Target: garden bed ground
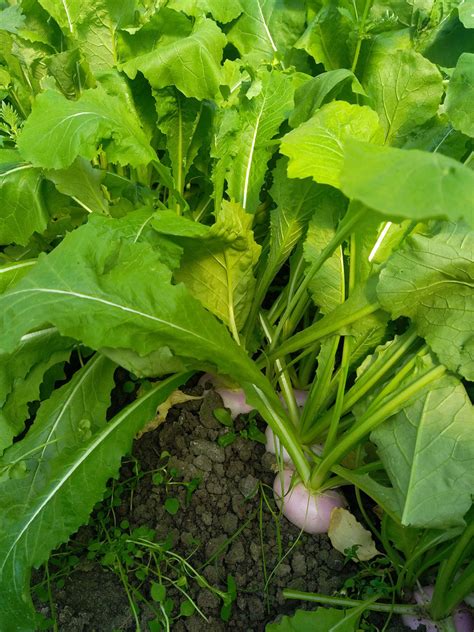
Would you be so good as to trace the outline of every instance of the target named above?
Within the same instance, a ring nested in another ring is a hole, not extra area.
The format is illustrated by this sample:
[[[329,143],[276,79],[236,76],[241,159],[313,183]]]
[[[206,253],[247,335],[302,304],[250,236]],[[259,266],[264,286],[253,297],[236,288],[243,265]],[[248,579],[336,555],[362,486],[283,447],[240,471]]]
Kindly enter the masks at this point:
[[[114,508],[114,524],[125,525],[127,533],[141,526],[156,531],[156,542],[173,541],[171,551],[185,558],[211,586],[225,590],[229,574],[236,581],[237,593],[229,620],[225,623],[221,617],[222,600],[199,581],[189,578],[185,589],[206,616],[207,621],[197,614],[171,622],[172,632],[199,631],[218,632],[222,630],[262,632],[266,624],[282,613],[291,613],[298,607],[313,607],[283,600],[281,590],[286,587],[331,594],[340,589],[356,567],[344,563],[344,557],[332,548],[327,538],[306,535],[277,515],[271,492],[275,463],[262,445],[239,436],[230,446],[222,447],[215,441],[228,430],[215,419],[212,410],[220,404],[218,396],[212,393],[201,400],[191,401],[171,410],[166,423],[135,442],[133,453],[144,473],[154,470],[161,464],[166,463],[164,483],[156,484],[151,473],[136,478],[131,461],[123,466],[119,485],[126,489],[128,481],[134,479],[133,492],[122,495],[122,503]],[[97,563],[104,551],[95,543],[88,559],[83,556],[60,588],[52,586],[59,632],[131,632],[137,629],[123,585],[117,574],[117,563],[113,564],[116,574]],[[93,535],[89,525],[81,529],[71,542],[83,547]],[[149,626],[153,616],[145,606],[138,617],[143,631],[158,629]],[[129,574],[131,585],[140,586],[140,592],[149,599],[150,589],[148,578],[141,583]],[[165,508],[166,498],[179,498],[179,509],[173,516]],[[168,584],[167,596],[173,598],[178,609],[183,595]],[[164,561],[166,553],[160,557],[169,576],[180,564],[172,560],[168,567]],[[178,483],[197,479],[201,481],[195,490]],[[43,604],[40,610],[49,616],[49,607]],[[160,460],[164,450],[172,456]],[[159,612],[158,604],[150,599]]]

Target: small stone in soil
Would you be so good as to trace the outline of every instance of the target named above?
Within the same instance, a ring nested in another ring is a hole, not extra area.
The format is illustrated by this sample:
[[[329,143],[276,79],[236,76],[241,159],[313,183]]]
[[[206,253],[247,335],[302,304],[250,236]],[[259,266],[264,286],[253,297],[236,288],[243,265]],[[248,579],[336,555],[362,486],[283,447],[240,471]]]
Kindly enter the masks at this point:
[[[222,518],[221,523],[223,530],[228,534],[233,534],[237,530],[238,526],[238,520],[236,515],[232,513],[226,513]]]
[[[307,571],[307,567],[304,555],[298,552],[293,555],[292,566],[293,572],[295,576],[302,576],[306,575]]]
[[[193,452],[196,456],[203,455],[207,456],[211,461],[218,463],[224,463],[225,459],[225,455],[223,450],[219,445],[203,439],[198,439],[191,441],[191,448]]]
[[[248,498],[252,497],[255,493],[258,487],[258,480],[253,476],[249,474],[239,482],[239,489],[244,497]]]
[[[230,564],[230,565],[234,565],[244,561],[245,559],[245,550],[242,542],[238,541],[233,544],[230,549],[226,557],[226,562]]]
[[[210,459],[205,455],[198,455],[194,460],[194,465],[199,469],[205,472],[209,472],[212,471],[212,463]]]
[[[227,541],[227,535],[221,535],[211,539],[206,546],[206,556],[208,559],[214,555]],[[227,547],[223,549],[220,555],[221,556],[225,555],[225,551]]]

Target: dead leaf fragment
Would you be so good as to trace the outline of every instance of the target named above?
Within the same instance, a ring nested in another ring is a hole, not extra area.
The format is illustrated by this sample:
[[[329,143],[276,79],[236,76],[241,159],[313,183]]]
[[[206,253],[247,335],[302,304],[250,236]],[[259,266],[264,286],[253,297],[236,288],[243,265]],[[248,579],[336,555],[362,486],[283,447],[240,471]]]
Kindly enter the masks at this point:
[[[343,508],[337,508],[332,511],[329,525],[328,535],[334,548],[342,553],[347,549],[358,545],[357,552],[358,559],[361,561],[367,561],[380,554],[376,548],[371,533],[363,527],[349,511]]]
[[[146,433],[154,430],[165,421],[169,411],[174,405],[184,403],[191,400],[202,399],[202,396],[192,396],[184,393],[178,389],[173,392],[158,408],[155,418],[145,425],[141,431],[136,436],[137,440]]]

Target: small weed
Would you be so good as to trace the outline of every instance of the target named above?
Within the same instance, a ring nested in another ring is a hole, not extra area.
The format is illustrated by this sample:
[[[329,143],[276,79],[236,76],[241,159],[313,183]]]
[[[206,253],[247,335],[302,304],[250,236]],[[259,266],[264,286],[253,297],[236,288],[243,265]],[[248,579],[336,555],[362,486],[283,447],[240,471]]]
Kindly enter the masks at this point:
[[[216,408],[213,412],[214,417],[223,425],[228,428],[228,431],[217,439],[217,442],[222,448],[232,444],[237,438],[239,436],[246,439],[264,444],[266,443],[266,438],[264,433],[258,428],[257,421],[257,411],[252,411],[245,417],[245,427],[238,431],[228,410],[224,408]]]
[[[88,525],[91,535],[86,543],[75,538],[55,552],[43,569],[43,579],[34,586],[35,598],[49,606],[51,615],[38,629],[58,631],[54,607],[53,591],[64,587],[66,579],[77,569],[93,562],[113,572],[120,580],[124,588],[135,623],[136,630],[140,632],[140,613],[148,611],[152,618],[148,625],[151,632],[169,631],[176,620],[198,614],[205,619],[205,615],[191,596],[191,588],[196,585],[217,595],[222,601],[221,618],[226,622],[230,617],[232,605],[236,597],[236,583],[230,575],[227,579],[227,590],[220,590],[210,585],[205,578],[189,561],[173,551],[173,541],[171,536],[160,542],[156,541],[155,530],[145,527],[132,528],[128,520],[119,518],[117,509],[127,503],[131,512],[133,508],[134,493],[140,480],[146,476],[150,476],[153,484],[162,488],[165,497],[164,507],[172,516],[181,509],[180,500],[171,494],[175,486],[185,487],[185,505],[189,502],[200,481],[197,477],[189,481],[181,480],[181,473],[175,468],[169,467],[169,452],[162,452],[157,470],[143,472],[138,461],[131,459],[126,464],[131,470],[131,476],[121,481],[111,481],[101,502],[97,504]]]

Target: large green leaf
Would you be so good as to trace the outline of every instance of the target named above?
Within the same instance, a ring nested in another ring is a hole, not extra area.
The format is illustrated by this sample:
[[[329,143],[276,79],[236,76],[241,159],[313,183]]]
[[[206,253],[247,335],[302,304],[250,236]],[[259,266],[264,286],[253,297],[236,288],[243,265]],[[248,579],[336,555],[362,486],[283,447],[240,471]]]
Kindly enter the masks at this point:
[[[67,360],[75,343],[73,339],[61,337],[55,328],[39,329],[22,337],[20,346],[11,354],[0,354],[0,453],[12,443],[13,438],[23,430],[25,420],[28,418],[28,403],[39,399],[40,387],[47,370],[56,364]]]
[[[71,101],[55,91],[48,90],[39,95],[35,102],[32,113],[27,120],[19,137],[18,144],[21,156],[36,166],[52,169],[63,169],[68,167],[80,156],[91,160],[97,153],[99,144],[104,143],[109,160],[124,165],[138,166],[147,164],[156,159],[156,155],[149,143],[140,125],[139,119],[126,105],[122,99],[114,95],[108,95],[100,86],[94,89],[85,90],[77,101]]]
[[[359,611],[354,618],[351,612],[333,608],[318,607],[315,611],[309,611],[297,610],[294,615],[290,616],[285,615],[278,623],[271,623],[266,626],[265,632],[314,632],[318,631],[323,632],[355,632],[358,627],[357,623],[361,613]]]
[[[32,329],[48,322],[57,326],[61,333],[75,337],[95,349],[103,347],[129,348],[142,355],[147,355],[161,346],[166,346],[179,355],[213,363],[221,373],[236,373],[236,377],[245,379],[252,365],[243,351],[233,343],[226,329],[193,298],[182,284],[171,285],[171,272],[149,244],[124,237],[129,231],[128,220],[118,221],[110,220],[94,215],[88,224],[67,235],[58,247],[47,256],[40,256],[37,265],[12,290],[0,296],[2,325],[0,333],[0,349],[14,350],[20,337]]]
[[[40,409],[35,423],[25,439],[6,452],[0,463],[6,478],[1,486],[0,585],[4,600],[0,614],[0,622],[3,629],[15,632],[32,632],[37,629],[28,589],[30,569],[46,561],[52,549],[66,540],[87,518],[94,505],[102,496],[107,479],[116,475],[122,457],[130,448],[133,437],[154,415],[157,407],[183,380],[182,374],[156,385],[142,397],[131,404],[109,422],[104,423],[115,364],[97,355],[70,382],[57,391]]]
[[[116,31],[120,28],[128,25],[133,22],[136,5],[136,0],[88,0],[84,2],[77,0],[62,0],[58,3],[54,0],[38,0],[44,9],[54,18],[68,39],[78,46],[94,72],[108,69],[116,63]]]
[[[186,96],[201,99],[213,99],[217,94],[221,80],[221,66],[222,52],[226,42],[226,38],[215,22],[207,19],[197,19],[191,31],[187,27],[187,22],[183,22],[184,15],[168,10],[165,18],[175,21],[181,30],[182,37],[174,37],[169,24],[165,26],[167,32],[165,37],[157,30],[152,51],[149,46],[142,54],[133,57],[134,49],[132,44],[124,59],[123,69],[129,77],[134,78],[140,70],[154,88],[158,89],[173,85]],[[141,30],[132,37],[141,39]]]
[[[236,46],[244,59],[249,61],[256,66],[262,62],[270,62],[274,59],[284,59],[290,49],[302,33],[305,22],[305,12],[301,2],[297,0],[240,0],[244,12],[228,32],[228,40]]]
[[[0,293],[4,292],[10,287],[14,285],[30,268],[36,264],[36,259],[27,259],[29,260],[12,261],[0,266]]]
[[[39,2],[44,9],[49,13],[63,30],[72,34],[75,32],[75,25],[82,21],[87,14],[88,4],[90,3],[85,3],[80,0],[61,0],[59,3],[54,0],[39,0]]]
[[[297,47],[303,49],[314,58],[317,63],[322,63],[327,71],[351,67],[353,43],[351,36],[354,26],[352,18],[350,5],[333,0],[329,0],[322,7],[310,23],[302,36],[296,44]]]
[[[287,259],[306,231],[310,219],[313,214],[317,213],[319,208],[325,204],[326,196],[331,196],[327,188],[316,184],[311,179],[299,180],[287,178],[287,159],[280,159],[273,173],[273,184],[270,190],[270,194],[277,207],[270,212],[270,248],[268,259],[265,263],[265,270],[270,269],[273,277]]]
[[[446,156],[415,150],[407,150],[378,146],[366,143],[352,141],[345,146],[345,157],[341,175],[341,189],[347,196],[361,201],[368,206],[392,218],[410,218],[418,221],[430,218],[448,218],[454,220],[464,218],[470,222],[474,222],[474,200],[472,193],[474,186],[474,173],[462,164]]]
[[[352,91],[358,94],[364,94],[364,91],[353,72],[346,69],[337,69],[320,74],[306,82],[295,91],[295,108],[289,118],[289,122],[292,127],[296,127],[310,118],[324,103],[335,99],[342,90],[351,82]]]
[[[339,246],[331,256],[325,262],[321,268],[311,281],[309,288],[312,298],[322,314],[327,314],[344,302],[346,294],[344,260],[342,246]],[[304,244],[304,258],[310,264],[314,263],[320,256],[322,251],[334,236],[341,214],[344,209],[344,200],[339,192],[334,191],[332,195],[326,195],[321,201],[309,224],[307,235]]]
[[[474,100],[474,54],[464,53],[459,59],[449,83],[445,101],[445,108],[453,127],[470,136],[474,136],[474,114],[472,104]]]
[[[459,18],[463,25],[467,28],[474,28],[474,0],[463,0],[458,7]]]
[[[445,365],[469,379],[474,379],[474,337],[472,333],[472,325],[474,314],[474,264],[471,259],[474,248],[474,234],[461,224],[443,224],[434,235],[416,234],[409,238],[405,245],[389,259],[380,276],[377,292],[381,305],[396,318],[402,315],[411,318],[419,334],[424,337],[433,350]]]
[[[166,148],[171,162],[173,175],[178,191],[183,192],[187,174],[203,144],[208,141],[211,130],[211,111],[208,105],[195,99],[187,99],[174,87],[161,90],[155,92],[156,106],[158,117],[157,127],[166,135]]]
[[[215,155],[219,163],[217,169],[222,168],[228,183],[228,194],[232,200],[240,203],[250,214],[255,212],[259,203],[259,197],[267,169],[267,164],[276,148],[268,144],[278,131],[281,124],[287,117],[293,105],[293,83],[290,77],[278,70],[266,71],[260,73],[257,82],[258,93],[254,96],[248,93],[242,94],[239,109],[227,111],[223,122],[224,130],[228,124],[230,116],[233,127],[229,148],[229,139],[221,129],[221,136],[215,148]]]
[[[0,11],[0,30],[1,30],[16,34],[22,27],[24,25],[25,17],[22,13],[21,8],[17,6],[10,6],[1,10]]]
[[[344,160],[344,149],[346,141],[350,139],[357,139],[377,142],[380,138],[381,131],[377,114],[367,106],[352,105],[344,101],[335,101],[325,105],[310,119],[283,137],[281,145],[281,152],[289,157],[288,176],[298,178],[311,177],[318,182],[340,187],[339,179]]]
[[[117,64],[116,39],[116,34],[119,28],[133,24],[136,0],[90,0],[82,5],[86,10],[82,19],[79,23],[72,23],[75,28],[75,36],[79,42],[80,50],[94,72],[105,70]]]
[[[238,17],[242,12],[242,7],[239,0],[227,0],[223,3],[222,0],[171,0],[166,6],[177,11],[181,11],[190,16],[199,17],[209,13],[217,22],[226,23],[230,22]]]
[[[103,171],[93,168],[91,164],[86,160],[82,158],[77,158],[69,168],[60,170],[50,170],[45,173],[46,177],[54,183],[58,191],[73,198],[78,203],[90,213],[108,214],[109,208],[102,186],[105,175]]]
[[[8,149],[0,149],[0,243],[5,245],[13,242],[18,244],[25,245],[30,237],[35,232],[42,232],[46,227],[49,215],[44,205],[41,193],[41,185],[43,177],[40,171],[22,160],[17,151]]]
[[[404,50],[382,49],[380,53],[371,56],[364,75],[363,84],[369,98],[369,103],[378,113],[385,132],[385,141],[390,144],[401,144],[408,133],[435,115],[438,109],[443,92],[443,83],[441,74],[435,65],[413,50]]]
[[[445,375],[434,385],[424,390],[410,405],[381,425],[371,435],[378,447],[378,451],[392,483],[401,511],[400,517],[402,524],[422,528],[438,528],[443,529],[461,524],[463,517],[471,505],[474,486],[474,420],[472,407],[465,389],[454,376]]]
[[[186,359],[187,367],[197,367],[232,376],[245,390],[250,402],[259,410],[289,450],[294,460],[302,469],[308,468],[290,426],[284,422],[285,414],[279,400],[270,384],[240,346],[233,341],[226,328],[191,295],[183,284],[172,285],[170,269],[163,264],[159,254],[147,243],[131,236],[128,219],[114,220],[92,215],[88,224],[67,235],[58,247],[48,256],[41,255],[34,269],[9,291],[0,296],[0,348],[7,352],[15,349],[21,336],[46,322],[54,324],[63,335],[71,335],[93,348],[129,349],[144,357],[161,347],[168,347],[174,355]]]
[[[164,212],[158,213],[153,225],[158,232],[178,237],[178,243],[183,247],[183,255],[180,267],[176,271],[174,275],[177,280],[183,282],[192,295],[202,304],[230,327],[235,337],[242,327],[252,303],[255,288],[254,269],[259,257],[261,248],[256,243],[251,229],[253,217],[245,212],[239,204],[224,201],[214,224],[210,227]]]

